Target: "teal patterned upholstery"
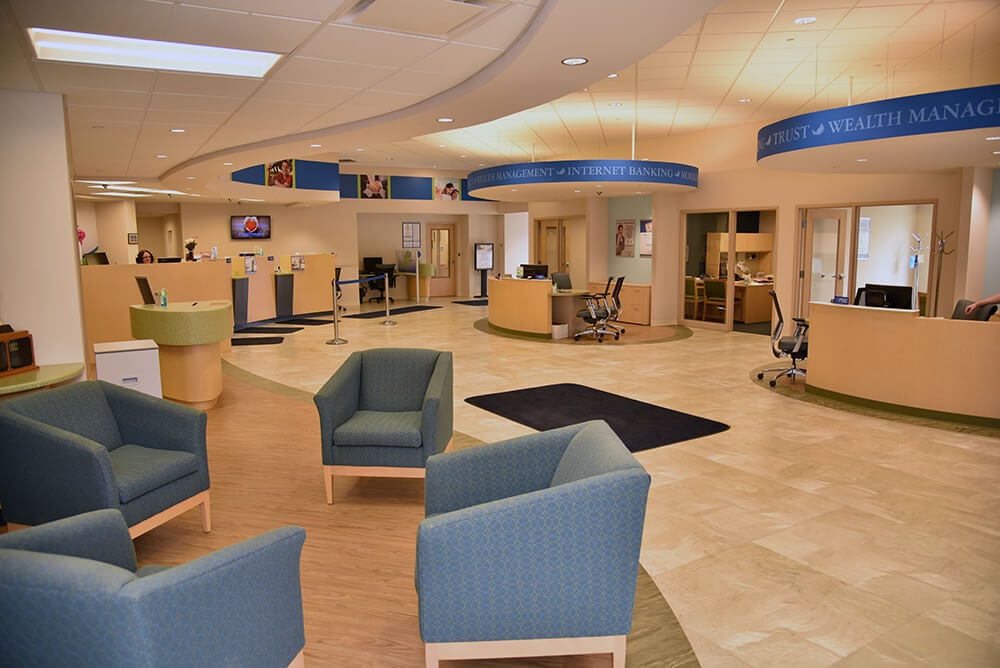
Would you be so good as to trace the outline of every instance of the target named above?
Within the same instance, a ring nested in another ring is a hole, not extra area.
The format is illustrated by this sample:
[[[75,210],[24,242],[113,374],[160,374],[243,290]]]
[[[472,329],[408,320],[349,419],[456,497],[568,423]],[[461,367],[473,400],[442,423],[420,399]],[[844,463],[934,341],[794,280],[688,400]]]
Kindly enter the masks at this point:
[[[322,459],[324,465],[384,467],[423,467],[428,457],[444,450],[453,434],[453,360],[450,352],[421,349],[381,348],[353,352],[313,398],[320,416]]]
[[[12,666],[99,666],[109,668],[216,666],[266,667],[287,666],[305,646],[299,571],[305,531],[298,527],[281,527],[177,567],[136,567],[135,551],[123,518],[118,510],[100,510],[10,533],[0,537],[0,664]]]
[[[463,642],[626,635],[631,626],[639,554],[650,476],[604,421],[593,421],[431,457],[427,462],[425,508],[426,516],[418,528],[416,577],[421,635],[425,643]]]
[[[119,509],[130,527],[210,488],[206,446],[206,413],[102,381],[85,381],[34,393],[0,403],[0,499],[7,521],[34,525],[102,508]]]

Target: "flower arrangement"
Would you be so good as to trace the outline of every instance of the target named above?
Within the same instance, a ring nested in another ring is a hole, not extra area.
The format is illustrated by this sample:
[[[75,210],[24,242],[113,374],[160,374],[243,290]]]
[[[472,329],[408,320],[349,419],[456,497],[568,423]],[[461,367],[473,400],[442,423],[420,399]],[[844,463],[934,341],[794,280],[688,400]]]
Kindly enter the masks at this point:
[[[197,236],[193,237],[185,238],[184,245],[187,251],[186,259],[189,261],[194,261],[194,249],[196,248],[198,240]]]

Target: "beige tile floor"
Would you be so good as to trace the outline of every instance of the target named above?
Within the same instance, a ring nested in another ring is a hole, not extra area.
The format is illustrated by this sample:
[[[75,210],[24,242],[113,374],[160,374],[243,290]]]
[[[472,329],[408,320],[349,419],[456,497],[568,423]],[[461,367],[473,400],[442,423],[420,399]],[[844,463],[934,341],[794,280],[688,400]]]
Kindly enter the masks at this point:
[[[1000,439],[831,409],[782,396],[751,381],[752,369],[774,363],[766,336],[701,330],[682,340],[628,345],[629,331],[620,342],[574,344],[515,340],[479,332],[472,326],[487,310],[435,300],[444,309],[394,316],[395,327],[373,320],[343,319],[338,331],[348,344],[328,345],[334,326],[309,327],[288,336],[282,345],[235,347],[224,359],[246,370],[296,388],[315,392],[352,351],[381,346],[426,347],[453,351],[455,358],[455,429],[485,442],[527,433],[531,430],[464,403],[466,396],[557,382],[579,383],[731,424],[727,432],[638,454],[653,476],[641,561],[677,615],[704,667],[1000,666]]]

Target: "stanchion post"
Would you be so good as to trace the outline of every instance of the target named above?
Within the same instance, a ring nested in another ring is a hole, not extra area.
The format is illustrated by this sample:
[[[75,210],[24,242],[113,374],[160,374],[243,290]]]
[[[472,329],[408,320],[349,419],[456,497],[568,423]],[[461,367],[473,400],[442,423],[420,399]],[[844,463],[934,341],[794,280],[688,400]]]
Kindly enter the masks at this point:
[[[386,318],[381,324],[385,326],[393,326],[398,324],[390,319],[390,303],[388,277],[386,273],[381,276],[384,280],[384,288],[383,295],[385,304]]]
[[[340,345],[348,343],[347,339],[342,339],[339,335],[339,321],[340,323],[337,294],[337,282],[335,278],[331,283],[333,296],[334,326],[334,338],[327,340],[325,344],[332,345]]]

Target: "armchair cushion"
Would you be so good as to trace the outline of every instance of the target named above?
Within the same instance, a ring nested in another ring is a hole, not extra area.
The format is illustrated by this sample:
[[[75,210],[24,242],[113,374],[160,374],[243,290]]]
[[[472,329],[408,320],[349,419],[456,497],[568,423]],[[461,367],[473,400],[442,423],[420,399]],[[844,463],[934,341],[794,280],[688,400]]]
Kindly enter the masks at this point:
[[[190,453],[171,450],[163,450],[133,445],[123,445],[110,453],[111,464],[118,487],[119,500],[123,503],[127,503],[149,492],[181,478],[198,470],[198,459]]]
[[[421,423],[422,415],[420,411],[411,411],[389,412],[360,410],[334,431],[334,442],[339,446],[382,446],[419,448],[421,444]]]

